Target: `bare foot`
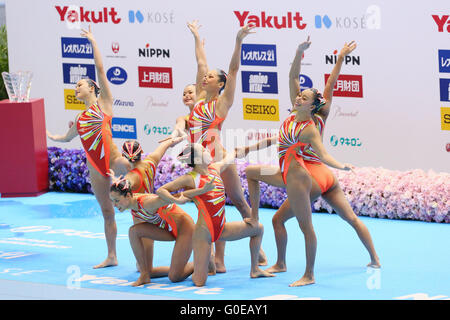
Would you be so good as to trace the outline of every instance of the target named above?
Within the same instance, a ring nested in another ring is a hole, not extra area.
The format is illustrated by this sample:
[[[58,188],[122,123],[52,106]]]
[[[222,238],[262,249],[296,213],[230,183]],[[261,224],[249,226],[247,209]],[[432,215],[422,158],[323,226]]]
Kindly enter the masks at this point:
[[[215,265],[216,273],[226,273],[226,268],[224,263],[222,262],[215,262]]]
[[[208,275],[216,275],[216,265],[214,261],[214,256],[212,255],[211,254],[210,259],[208,265]]]
[[[301,279],[296,281],[289,285],[289,287],[297,287],[301,286],[310,285],[315,283],[314,277],[313,276],[311,277],[303,276]]]
[[[101,263],[93,267],[95,269],[109,267],[116,266],[118,265],[118,261],[116,257],[108,257]]]
[[[274,277],[275,275],[270,273],[266,271],[259,268],[259,267],[255,269],[257,270],[251,271],[250,276],[252,278],[269,277]]]
[[[135,287],[149,283],[150,283],[150,278],[148,274],[141,274],[137,281],[136,281],[130,285],[134,287]]]
[[[372,268],[377,268],[375,269],[381,268],[381,265],[378,259],[374,260],[373,260],[366,266]]]
[[[276,263],[276,264],[270,267],[271,268],[264,269],[268,272],[273,273],[286,272],[287,270],[287,268],[285,264],[280,264]]]
[[[259,252],[258,261],[258,265],[261,266],[266,266],[268,265],[267,258],[265,254],[265,253],[262,248],[261,248]]]

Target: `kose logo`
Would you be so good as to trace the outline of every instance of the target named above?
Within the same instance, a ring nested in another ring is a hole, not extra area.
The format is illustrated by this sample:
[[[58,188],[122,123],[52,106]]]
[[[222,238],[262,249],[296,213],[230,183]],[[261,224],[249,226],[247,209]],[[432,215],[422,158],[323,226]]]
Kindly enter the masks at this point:
[[[85,78],[89,78],[95,81],[96,80],[95,65],[93,64],[73,64],[63,63],[63,82],[66,84],[76,84],[80,80]]]
[[[438,50],[439,64],[439,72],[444,73],[450,73],[450,50]]]
[[[121,18],[117,16],[119,12],[116,12],[114,8],[109,8],[105,7],[101,10],[96,11],[92,10],[87,10],[82,6],[76,8],[80,10],[73,9],[73,5],[70,9],[69,6],[59,7],[61,6],[55,6],[56,9],[60,17],[60,21],[67,21],[71,23],[83,22],[88,23],[107,23],[110,21],[115,24],[121,23]]]
[[[274,94],[278,93],[277,74],[276,72],[256,72],[242,71],[242,91],[250,93],[270,93]]]
[[[109,68],[106,74],[107,77],[110,82],[117,85],[120,85],[126,82],[127,78],[127,73],[124,69],[120,67],[115,66],[113,67]]]
[[[244,120],[249,120],[272,121],[279,121],[279,104],[278,100],[274,99],[251,99],[243,98],[243,114]]]
[[[329,29],[333,26],[337,29],[351,29],[370,30],[381,29],[381,8],[376,5],[370,5],[362,15],[354,16],[347,16],[330,18],[330,16],[326,14],[324,15],[315,15],[315,27],[320,30],[323,27]]]
[[[242,44],[241,51],[241,65],[264,66],[277,66],[276,51],[276,45],[258,44]]]
[[[93,59],[93,51],[92,46],[88,39],[84,38],[61,37],[61,42],[62,58],[80,58]]]
[[[129,21],[131,23],[135,23],[135,20],[137,20],[137,22],[142,23],[144,21],[144,17],[141,11],[137,10],[137,11],[130,10],[128,13]]]
[[[316,15],[315,18],[315,27],[318,28],[322,28],[322,23],[323,21],[323,25],[328,29],[330,28],[332,24],[331,19],[327,16],[329,15],[324,15],[323,17],[319,15]]]
[[[438,29],[438,32],[444,32],[444,28],[446,24],[446,28],[445,28],[448,33],[450,33],[450,22],[449,15],[444,15],[441,17],[438,15],[432,15],[433,20],[434,20],[437,25]]]
[[[112,127],[111,125],[112,133],[112,137],[114,138],[129,139],[137,139],[136,126],[136,119],[128,118],[113,118],[112,121]]]
[[[441,107],[441,130],[450,130],[450,107]]]
[[[274,28],[278,29],[291,28],[295,25],[298,29],[302,30],[306,28],[307,24],[302,23],[303,18],[298,11],[294,13],[289,12],[284,16],[276,16],[266,15],[266,12],[262,11],[259,15],[249,15],[250,11],[243,11],[242,13],[239,11],[233,11],[237,18],[241,27],[247,24],[252,24],[257,27],[268,28]]]
[[[139,83],[139,87],[164,88],[173,88],[172,73],[172,68],[168,67],[145,67],[139,66],[138,69]]]
[[[333,96],[350,97],[354,97],[363,98],[363,90],[362,75],[340,75],[337,80],[333,92]],[[325,74],[325,85],[330,75],[331,74]]]
[[[146,48],[139,48],[138,51],[138,56],[141,57],[150,57],[148,58],[155,57],[170,58],[170,50],[168,49],[151,48],[149,44],[147,43],[145,47]]]
[[[445,79],[441,78],[440,81],[440,101],[449,102],[450,100],[450,79]]]
[[[353,56],[347,55],[346,57],[345,55],[344,62],[345,64],[360,65],[360,57],[358,56]],[[325,63],[328,64],[336,64],[338,57],[338,51],[336,50],[334,50],[332,55],[326,55],[325,58]]]
[[[149,23],[162,24],[173,24],[175,23],[174,18],[174,11],[169,11],[171,12],[148,12],[147,15],[147,22]],[[128,15],[128,19],[130,23],[135,23],[136,21],[140,24],[144,22],[144,15],[142,11],[138,10],[129,10]]]

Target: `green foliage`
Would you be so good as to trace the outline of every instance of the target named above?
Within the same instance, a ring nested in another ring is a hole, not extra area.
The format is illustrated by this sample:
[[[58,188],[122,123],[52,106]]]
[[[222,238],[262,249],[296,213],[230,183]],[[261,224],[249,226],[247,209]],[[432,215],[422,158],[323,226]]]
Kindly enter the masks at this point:
[[[9,70],[8,57],[8,53],[7,36],[6,25],[4,25],[0,27],[0,74],[5,71],[8,72]],[[6,89],[2,79],[0,76],[0,83],[1,81],[0,90],[0,100],[7,99],[8,99],[8,97]]]

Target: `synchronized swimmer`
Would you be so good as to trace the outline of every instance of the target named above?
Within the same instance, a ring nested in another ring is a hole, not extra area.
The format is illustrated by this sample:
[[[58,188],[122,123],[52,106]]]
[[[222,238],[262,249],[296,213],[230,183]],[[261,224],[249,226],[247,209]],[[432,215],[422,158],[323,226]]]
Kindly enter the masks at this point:
[[[79,135],[86,154],[92,189],[102,211],[108,252],[105,260],[93,268],[117,266],[116,243],[117,230],[115,219],[114,207],[120,211],[131,210],[133,224],[129,230],[129,239],[140,275],[132,286],[139,286],[150,282],[151,278],[167,277],[173,282],[183,281],[190,275],[195,286],[205,286],[208,276],[225,272],[225,242],[249,237],[250,249],[250,278],[275,277],[274,273],[287,271],[286,256],[287,233],[283,223],[295,216],[305,239],[306,257],[306,268],[302,277],[289,286],[301,286],[315,283],[314,268],[317,242],[311,219],[311,202],[321,195],[339,215],[353,227],[370,255],[369,267],[377,268],[381,266],[368,229],[353,211],[335,177],[327,166],[342,170],[353,170],[354,166],[340,163],[327,152],[322,142],[323,130],[331,107],[332,93],[345,57],[357,47],[355,41],[344,45],[325,87],[323,95],[315,88],[300,91],[299,79],[302,54],[312,45],[309,38],[298,46],[289,74],[289,84],[292,113],[282,122],[278,136],[262,140],[253,146],[241,147],[227,153],[220,140],[221,129],[233,104],[242,42],[245,37],[254,32],[254,26],[246,25],[238,31],[233,52],[227,73],[220,69],[209,69],[204,48],[204,43],[200,38],[198,21],[186,24],[194,37],[197,66],[196,82],[185,87],[183,91],[183,104],[189,108],[189,114],[178,118],[171,136],[159,142],[159,146],[144,159],[141,145],[136,141],[126,141],[122,147],[122,155],[112,140],[111,124],[113,99],[108,84],[99,49],[90,28],[81,32],[92,44],[99,85],[91,79],[82,79],[76,84],[75,93],[77,99],[85,103],[87,109],[79,114],[65,135],[46,134],[53,141],[68,142]],[[278,255],[276,264],[265,270],[259,268],[268,262],[261,245],[264,229],[258,218],[260,193],[259,186],[260,181],[286,189],[287,199],[277,211],[273,219]],[[154,191],[154,182],[157,166],[167,150],[185,140],[189,141],[177,159],[193,169]],[[249,153],[277,143],[279,166],[251,165],[246,168],[251,207],[245,199],[234,159],[244,157]],[[153,266],[154,241],[175,241],[170,266]],[[242,221],[226,222],[225,207],[226,195],[242,215]],[[193,200],[198,211],[197,222],[179,206]],[[193,253],[193,262],[188,261]],[[261,174],[265,171],[273,174]]]

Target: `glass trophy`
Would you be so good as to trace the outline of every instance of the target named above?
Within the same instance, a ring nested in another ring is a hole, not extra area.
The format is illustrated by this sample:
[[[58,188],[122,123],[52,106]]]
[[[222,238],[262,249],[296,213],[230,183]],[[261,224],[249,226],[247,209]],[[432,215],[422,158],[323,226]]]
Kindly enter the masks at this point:
[[[2,72],[2,76],[7,92],[10,102],[28,102],[30,97],[31,82],[33,73],[29,71],[20,71],[18,72]]]

